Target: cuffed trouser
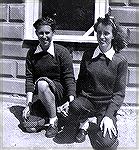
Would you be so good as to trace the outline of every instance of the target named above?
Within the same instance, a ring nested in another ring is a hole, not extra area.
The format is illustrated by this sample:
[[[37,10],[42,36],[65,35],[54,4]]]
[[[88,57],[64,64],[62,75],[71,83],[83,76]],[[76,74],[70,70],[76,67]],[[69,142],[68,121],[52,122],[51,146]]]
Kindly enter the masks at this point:
[[[74,100],[70,105],[70,112],[73,114],[74,118],[75,119],[80,120],[80,122],[84,122],[86,120],[90,117],[97,117],[97,125],[90,125],[88,132],[89,138],[90,136],[90,141],[92,145],[92,147],[96,150],[102,150],[100,149],[107,150],[116,150],[118,145],[118,141],[117,136],[115,138],[114,134],[111,139],[109,135],[108,136],[108,132],[104,138],[101,130],[100,129],[100,125],[101,121],[105,115],[106,109],[107,111],[108,104],[95,104],[90,102],[86,97],[80,96]],[[110,119],[112,119],[117,130],[116,120],[117,122],[116,115],[115,115]],[[76,118],[75,117],[76,115]]]

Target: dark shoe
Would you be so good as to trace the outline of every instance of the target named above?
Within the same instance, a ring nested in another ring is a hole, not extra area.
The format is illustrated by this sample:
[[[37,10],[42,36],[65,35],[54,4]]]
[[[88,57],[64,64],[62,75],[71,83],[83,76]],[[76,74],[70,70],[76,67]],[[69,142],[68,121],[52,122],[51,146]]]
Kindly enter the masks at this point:
[[[83,129],[79,129],[79,131],[76,137],[76,141],[77,143],[81,143],[85,141],[87,133],[88,132]]]
[[[58,132],[58,120],[56,120],[54,124],[55,125],[52,125],[50,124],[46,131],[45,135],[47,138],[51,138],[55,137]]]

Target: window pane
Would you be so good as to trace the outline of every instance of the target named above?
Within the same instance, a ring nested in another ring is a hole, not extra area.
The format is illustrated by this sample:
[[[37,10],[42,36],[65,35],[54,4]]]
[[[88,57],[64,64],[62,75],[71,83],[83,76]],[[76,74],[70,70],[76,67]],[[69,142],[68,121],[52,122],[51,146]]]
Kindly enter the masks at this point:
[[[56,13],[56,17],[57,27],[58,30],[63,30],[82,31],[86,31],[94,24],[95,8],[95,0],[42,0],[42,16],[44,17],[48,14]]]

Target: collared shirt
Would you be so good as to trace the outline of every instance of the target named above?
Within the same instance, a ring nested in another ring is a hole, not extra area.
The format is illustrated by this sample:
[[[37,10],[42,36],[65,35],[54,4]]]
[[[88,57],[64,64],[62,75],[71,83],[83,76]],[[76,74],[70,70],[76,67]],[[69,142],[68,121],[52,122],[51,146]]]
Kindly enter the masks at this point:
[[[115,53],[114,48],[113,50],[113,46],[112,48],[105,53],[104,53],[106,57],[110,59],[111,61],[113,57],[113,56]],[[92,58],[96,58],[100,53],[102,53],[99,47],[99,45],[95,50],[94,54],[93,54]]]
[[[50,46],[47,51],[47,52],[53,56],[54,57],[55,56],[54,49],[54,45],[52,40]],[[40,43],[37,47],[36,52],[35,50],[35,54],[43,51],[40,45]]]
[[[111,118],[112,118],[122,104],[125,96],[126,81],[127,77],[128,65],[127,61],[121,53],[114,53],[113,58],[111,54],[111,57],[112,61],[110,60],[108,65],[103,61],[105,61],[104,57],[92,60],[91,59],[93,55],[94,52],[91,47],[91,49],[86,50],[83,55],[77,82],[76,83],[76,90],[77,96],[84,95],[89,100],[93,103],[97,103],[106,104],[107,102],[108,106],[105,115]],[[108,100],[106,96],[112,96],[112,98]],[[109,52],[111,53],[111,49],[106,55],[110,53]],[[84,90],[85,94],[82,92]],[[92,97],[91,99],[89,98]]]
[[[26,92],[34,92],[35,88],[35,82],[41,77],[46,77],[55,82],[57,82],[56,85],[58,88],[59,94],[61,98],[62,94],[62,90],[63,89],[66,89],[66,92],[67,96],[74,95],[75,97],[75,82],[73,70],[72,58],[67,48],[64,47],[55,43],[53,43],[54,48],[54,52],[55,56],[54,57],[49,53],[43,53],[41,52],[34,55],[34,52],[36,51],[37,47],[31,47],[28,52],[27,54],[26,61]],[[57,101],[60,103],[62,103],[62,98]],[[60,87],[62,86],[64,87],[61,89]],[[43,50],[41,49],[40,49],[41,51]],[[61,86],[58,85],[61,84]]]

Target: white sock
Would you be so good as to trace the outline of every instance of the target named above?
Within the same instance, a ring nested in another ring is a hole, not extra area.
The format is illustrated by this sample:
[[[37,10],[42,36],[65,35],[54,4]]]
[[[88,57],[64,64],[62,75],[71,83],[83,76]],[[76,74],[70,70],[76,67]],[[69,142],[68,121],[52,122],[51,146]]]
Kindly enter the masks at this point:
[[[89,119],[89,122],[97,124],[97,118],[96,117],[87,118]]]
[[[80,123],[80,127],[78,128],[83,129],[84,129],[86,132],[89,126],[89,120],[84,121],[86,122]]]
[[[54,125],[54,122],[58,119],[57,116],[56,117],[50,118],[49,119],[49,123],[52,125]]]

